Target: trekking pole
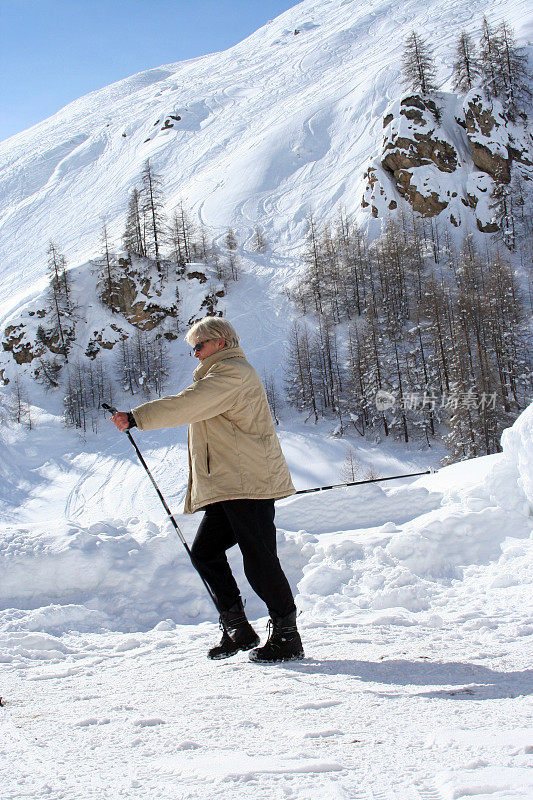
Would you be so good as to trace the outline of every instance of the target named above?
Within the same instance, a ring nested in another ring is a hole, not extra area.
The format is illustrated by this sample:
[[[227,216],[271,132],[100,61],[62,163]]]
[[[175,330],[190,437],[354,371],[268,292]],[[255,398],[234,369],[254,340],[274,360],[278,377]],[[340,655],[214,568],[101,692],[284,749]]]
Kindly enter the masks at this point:
[[[180,539],[190,559],[193,566],[198,573],[218,613],[220,613],[215,596],[210,587],[199,571],[194,558],[181,530],[178,525],[165,500],[142,455],[138,447],[129,430],[126,428],[125,432],[134,448],[141,463],[149,477],[168,516]],[[112,413],[116,413],[117,409],[106,403],[102,403],[102,408]]]
[[[327,490],[335,488],[351,486],[390,480],[429,474],[435,471],[432,468],[425,471],[401,475],[384,477],[357,481],[325,486],[299,490],[294,493],[299,494],[315,492]]]

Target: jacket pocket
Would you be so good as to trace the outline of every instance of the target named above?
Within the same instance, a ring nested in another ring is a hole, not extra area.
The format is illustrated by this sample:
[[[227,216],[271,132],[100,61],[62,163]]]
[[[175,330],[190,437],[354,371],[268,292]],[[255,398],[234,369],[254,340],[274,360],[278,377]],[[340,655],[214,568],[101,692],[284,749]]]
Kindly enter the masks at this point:
[[[206,462],[207,474],[210,474],[210,467],[209,448],[208,443],[206,443]]]

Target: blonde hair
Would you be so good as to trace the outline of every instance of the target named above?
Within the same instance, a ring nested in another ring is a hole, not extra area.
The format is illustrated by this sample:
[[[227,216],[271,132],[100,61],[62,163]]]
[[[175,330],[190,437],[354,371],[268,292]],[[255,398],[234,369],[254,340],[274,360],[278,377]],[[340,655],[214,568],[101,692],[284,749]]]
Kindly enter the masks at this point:
[[[206,316],[193,324],[184,338],[193,347],[197,342],[225,338],[225,345],[224,349],[238,347],[240,339],[234,328],[228,320],[219,317],[211,316]]]

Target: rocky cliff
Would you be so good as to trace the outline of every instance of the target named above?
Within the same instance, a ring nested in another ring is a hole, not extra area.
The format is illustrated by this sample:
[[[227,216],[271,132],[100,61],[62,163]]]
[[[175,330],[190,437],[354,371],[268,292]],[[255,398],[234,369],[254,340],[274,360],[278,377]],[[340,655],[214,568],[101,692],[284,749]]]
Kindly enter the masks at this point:
[[[202,316],[220,313],[217,307],[220,298],[225,297],[225,289],[214,270],[204,264],[186,264],[181,275],[169,274],[172,265],[162,265],[165,278],[146,260],[136,263],[124,256],[117,258],[113,266],[113,279],[110,285],[97,279],[98,268],[92,262],[70,271],[71,301],[69,310],[62,315],[62,340],[57,324],[57,318],[49,288],[17,312],[6,327],[1,338],[3,353],[0,357],[0,378],[6,385],[15,373],[17,365],[26,365],[32,374],[38,372],[41,360],[49,356],[62,355],[66,349],[69,357],[93,359],[103,350],[110,350],[139,331],[168,340],[176,339],[180,331]]]
[[[507,117],[499,101],[488,98],[483,89],[474,89],[462,99],[453,94],[438,92],[429,97],[411,93],[403,96],[390,105],[383,117],[383,137],[379,157],[372,160],[365,174],[362,206],[381,219],[404,203],[426,217],[435,217],[455,227],[473,228],[489,233],[497,230],[491,196],[496,185],[509,184],[516,169],[525,181],[533,181],[533,139],[524,119],[512,121]]]

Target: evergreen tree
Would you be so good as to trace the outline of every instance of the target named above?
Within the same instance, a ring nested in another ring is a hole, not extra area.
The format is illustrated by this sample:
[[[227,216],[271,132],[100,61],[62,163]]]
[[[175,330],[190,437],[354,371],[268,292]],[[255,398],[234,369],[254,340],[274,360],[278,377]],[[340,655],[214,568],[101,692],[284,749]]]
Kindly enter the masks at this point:
[[[238,280],[240,269],[239,260],[237,252],[238,242],[235,233],[231,227],[228,230],[224,240],[227,252],[229,274],[232,280]]]
[[[256,252],[263,253],[267,252],[268,248],[267,240],[263,232],[259,226],[256,226],[254,232],[253,248]]]
[[[34,370],[34,376],[46,389],[57,388],[59,385],[59,378],[62,365],[56,357],[49,357],[43,356],[38,360],[38,365]],[[41,331],[41,336],[45,334],[41,326],[39,326],[37,333],[38,338],[40,338],[39,334]]]
[[[238,246],[237,238],[233,229],[229,227],[226,234],[225,238],[225,242],[226,248],[230,251],[236,251]]]
[[[510,185],[503,182],[496,182],[491,193],[490,207],[493,212],[493,219],[498,227],[498,237],[506,246],[511,251],[515,250],[517,233],[515,223],[518,219],[517,210],[514,203],[514,194]]]
[[[403,53],[402,64],[404,80],[404,84],[414,91],[419,92],[424,96],[436,90],[436,70],[431,49],[418,33],[413,30],[406,39]]]
[[[453,67],[454,71],[453,80],[453,86],[455,91],[467,93],[475,84],[480,75],[480,66],[476,54],[475,44],[469,34],[463,29],[459,36],[456,48],[456,55]]]

